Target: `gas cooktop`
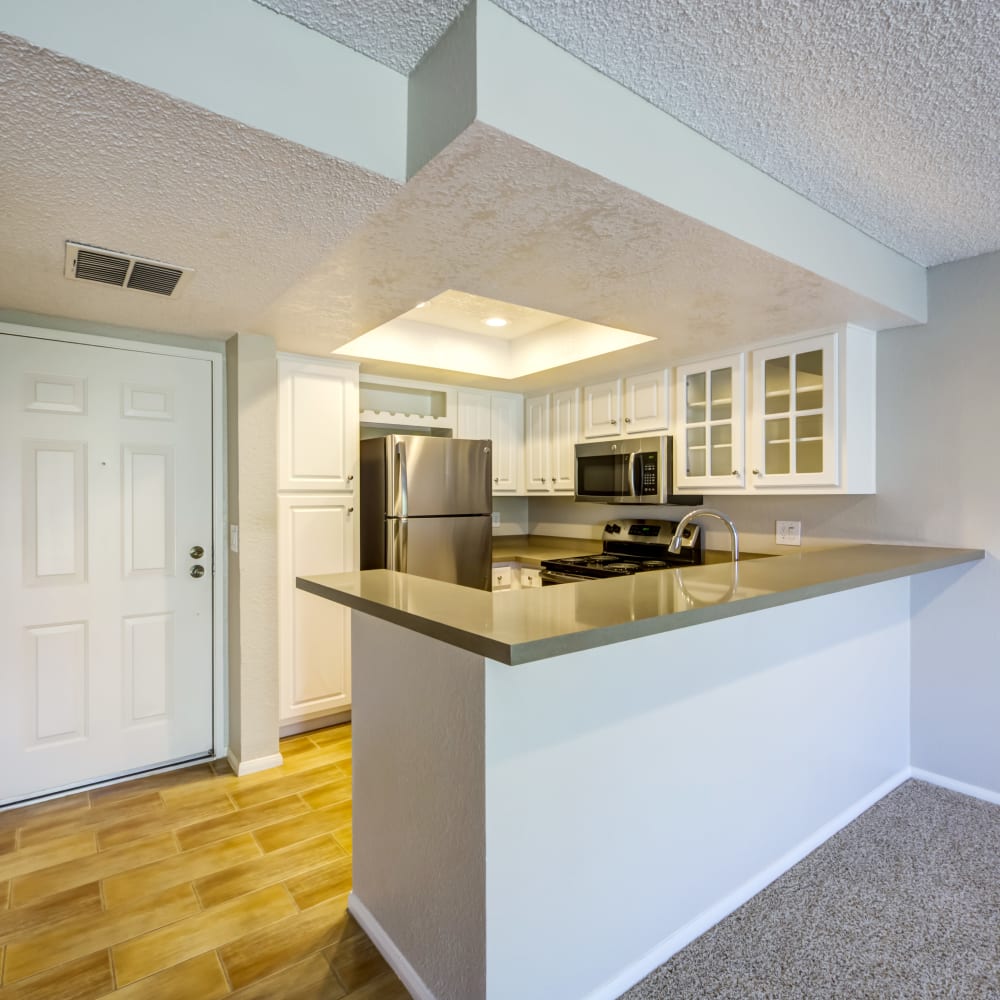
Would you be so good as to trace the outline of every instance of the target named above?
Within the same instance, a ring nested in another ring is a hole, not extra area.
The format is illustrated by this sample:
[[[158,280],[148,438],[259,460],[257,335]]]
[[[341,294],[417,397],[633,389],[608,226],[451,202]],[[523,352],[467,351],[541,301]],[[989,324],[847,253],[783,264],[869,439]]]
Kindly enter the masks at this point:
[[[597,554],[542,561],[542,584],[550,584],[628,575],[680,566],[697,565],[703,563],[703,544],[699,525],[693,524],[684,529],[680,553],[672,554],[668,549],[678,522],[641,519],[626,519],[607,522],[602,535],[603,551]]]

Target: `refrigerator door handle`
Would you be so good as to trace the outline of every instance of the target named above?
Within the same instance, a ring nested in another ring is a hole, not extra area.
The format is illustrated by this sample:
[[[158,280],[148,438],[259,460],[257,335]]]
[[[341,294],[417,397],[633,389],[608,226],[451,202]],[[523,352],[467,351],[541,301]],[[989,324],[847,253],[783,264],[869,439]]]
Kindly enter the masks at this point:
[[[404,517],[399,520],[399,528],[397,534],[398,549],[397,560],[397,572],[408,573],[408,519]]]
[[[404,442],[397,442],[396,447],[396,457],[395,468],[397,479],[395,486],[395,515],[405,519],[408,515],[408,494],[406,448]]]

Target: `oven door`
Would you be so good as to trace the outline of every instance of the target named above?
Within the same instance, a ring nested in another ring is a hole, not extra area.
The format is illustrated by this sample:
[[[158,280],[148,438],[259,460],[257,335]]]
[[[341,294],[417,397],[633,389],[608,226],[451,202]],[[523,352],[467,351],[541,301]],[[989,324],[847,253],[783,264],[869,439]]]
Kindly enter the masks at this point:
[[[548,569],[542,569],[539,574],[542,586],[548,586],[567,583],[574,583],[583,582],[592,578],[573,574],[563,571]]]

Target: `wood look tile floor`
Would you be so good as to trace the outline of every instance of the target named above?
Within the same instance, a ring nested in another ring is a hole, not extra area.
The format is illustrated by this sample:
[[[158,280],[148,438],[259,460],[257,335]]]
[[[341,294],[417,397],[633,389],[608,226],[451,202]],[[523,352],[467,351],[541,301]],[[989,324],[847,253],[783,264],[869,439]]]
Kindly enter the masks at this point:
[[[6,1000],[210,1000],[406,1000],[408,994],[345,907],[351,883],[351,725],[344,725],[282,740],[283,766],[238,779],[224,762],[201,765],[0,812],[0,998]]]

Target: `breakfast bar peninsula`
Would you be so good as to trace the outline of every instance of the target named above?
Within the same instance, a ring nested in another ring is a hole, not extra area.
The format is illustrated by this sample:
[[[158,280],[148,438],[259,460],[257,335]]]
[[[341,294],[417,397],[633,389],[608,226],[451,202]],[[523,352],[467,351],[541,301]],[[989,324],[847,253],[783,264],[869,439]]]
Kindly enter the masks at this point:
[[[910,576],[933,571],[943,593],[983,551],[891,545],[853,545],[771,558],[691,567],[552,587],[489,593],[385,570],[298,579],[298,588],[353,608],[354,882],[350,908],[415,997],[449,1000],[574,1000],[615,997],[768,883],[909,776]]]

